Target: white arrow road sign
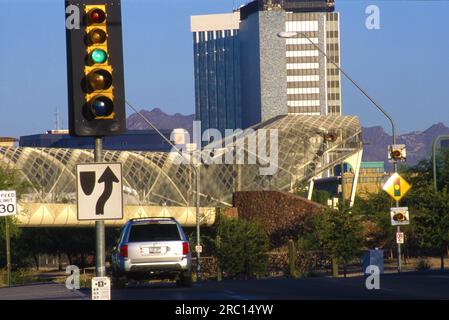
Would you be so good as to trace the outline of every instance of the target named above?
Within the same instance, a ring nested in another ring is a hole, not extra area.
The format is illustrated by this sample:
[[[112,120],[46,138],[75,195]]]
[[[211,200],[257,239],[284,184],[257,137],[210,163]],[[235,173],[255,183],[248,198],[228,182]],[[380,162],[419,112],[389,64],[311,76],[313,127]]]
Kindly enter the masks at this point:
[[[16,195],[16,191],[12,190],[14,191],[0,191],[0,216],[8,216],[15,215],[17,212]]]
[[[123,219],[123,203],[122,180],[122,167],[121,163],[88,163],[84,164],[78,164],[76,168],[77,184],[77,202],[78,220],[119,220]]]

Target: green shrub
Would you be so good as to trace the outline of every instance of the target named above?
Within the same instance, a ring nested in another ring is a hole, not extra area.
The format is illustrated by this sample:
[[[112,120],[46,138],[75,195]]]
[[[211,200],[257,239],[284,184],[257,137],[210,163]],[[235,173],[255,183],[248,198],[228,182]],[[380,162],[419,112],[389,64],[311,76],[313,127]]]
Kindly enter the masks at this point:
[[[308,239],[304,238],[300,238],[297,243],[298,247],[298,252],[297,267],[301,277],[310,277],[314,275],[316,270],[317,256],[313,250],[313,246]]]
[[[11,285],[22,285],[35,282],[38,280],[36,273],[34,270],[21,268],[22,269],[13,270],[11,273]],[[0,270],[0,287],[3,286],[7,286],[7,272],[4,270]]]
[[[224,273],[232,277],[237,277],[241,276],[248,277],[253,277],[265,273],[268,265],[268,259],[266,254],[269,246],[269,240],[267,235],[260,225],[243,219],[233,219],[222,217],[219,222],[217,228],[217,234],[220,238],[220,243],[216,250],[219,265]]]

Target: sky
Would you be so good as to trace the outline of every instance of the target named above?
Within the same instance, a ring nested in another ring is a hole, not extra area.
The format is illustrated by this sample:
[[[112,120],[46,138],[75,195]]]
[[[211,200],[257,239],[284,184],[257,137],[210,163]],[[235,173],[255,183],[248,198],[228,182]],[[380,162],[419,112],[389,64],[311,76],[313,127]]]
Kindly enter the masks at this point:
[[[421,130],[441,121],[449,126],[449,18],[449,1],[386,0],[382,1],[336,0],[336,10],[341,13],[341,67],[352,77],[394,118],[399,133]],[[63,0],[0,0],[0,136],[17,136],[41,133],[55,128],[55,112],[59,112],[60,126],[67,127],[67,85],[65,39],[65,9]],[[126,99],[141,109],[151,109],[157,107],[168,113],[194,114],[193,44],[190,29],[190,15],[230,12],[244,0],[122,0],[122,15],[124,51]],[[343,113],[358,115],[363,126],[379,125],[390,131],[389,122],[349,81],[343,80],[342,89]],[[364,25],[368,15],[365,11],[368,5],[377,5],[380,11],[380,30],[370,30]],[[128,116],[133,110],[127,109]]]

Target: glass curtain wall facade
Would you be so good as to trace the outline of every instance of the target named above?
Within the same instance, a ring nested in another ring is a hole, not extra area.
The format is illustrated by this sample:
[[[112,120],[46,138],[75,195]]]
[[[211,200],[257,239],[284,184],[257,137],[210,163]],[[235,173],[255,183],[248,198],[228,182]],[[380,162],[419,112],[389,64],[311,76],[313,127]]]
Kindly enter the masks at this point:
[[[223,30],[201,31],[193,33],[194,47],[194,60],[195,78],[196,120],[200,120],[202,132],[208,129],[217,129],[224,135],[226,129],[241,128],[240,76],[240,66],[239,29],[233,29],[231,30]]]

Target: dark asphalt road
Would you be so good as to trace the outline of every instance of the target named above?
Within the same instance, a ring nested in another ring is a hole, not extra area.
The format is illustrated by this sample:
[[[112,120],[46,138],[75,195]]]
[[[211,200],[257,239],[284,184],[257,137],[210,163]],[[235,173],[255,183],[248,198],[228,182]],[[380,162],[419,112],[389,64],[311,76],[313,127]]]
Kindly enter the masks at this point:
[[[152,300],[273,300],[280,299],[285,300],[308,299],[449,299],[449,273],[430,273],[423,275],[413,273],[393,274],[382,275],[380,281],[381,290],[366,290],[364,277],[336,278],[284,279],[286,278],[242,281],[226,281],[220,282],[210,281],[195,285],[191,288],[178,288],[173,284],[166,283],[136,286],[132,286],[125,289],[113,290],[112,299],[124,300],[128,299],[137,300],[147,299]],[[85,295],[89,295],[89,291],[85,291]]]
[[[239,281],[235,280],[221,281],[223,282],[208,281],[196,284],[191,288],[178,288],[172,283],[161,283],[133,286],[123,289],[112,291],[112,299],[117,300],[221,300],[286,300],[329,299],[334,300],[369,299],[440,299],[449,300],[449,273],[429,272],[425,274],[410,273],[381,275],[380,282],[380,290],[366,290],[364,277],[339,278],[325,278],[289,279],[285,278]],[[76,292],[67,290],[63,284],[46,283],[0,289],[0,300],[8,299],[19,300],[74,300],[89,299],[91,295],[90,290],[83,290]]]

